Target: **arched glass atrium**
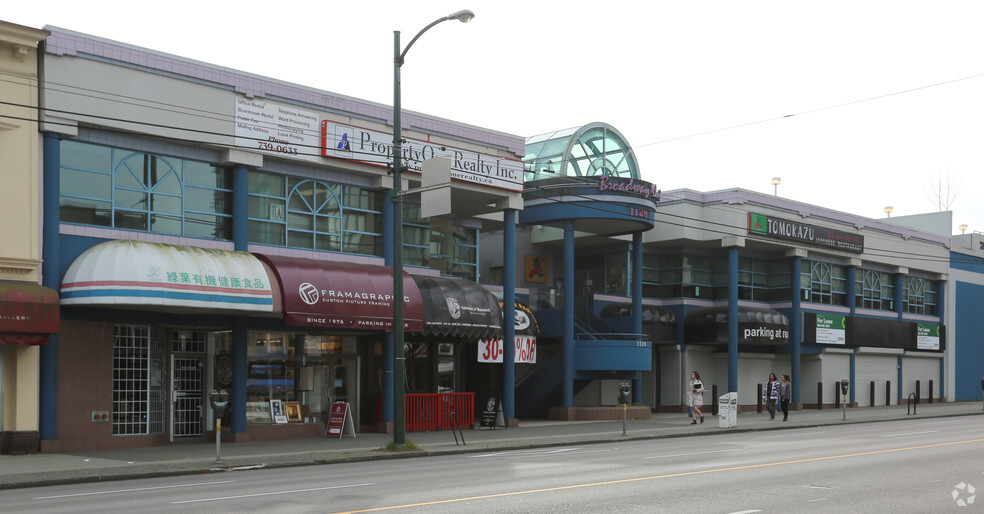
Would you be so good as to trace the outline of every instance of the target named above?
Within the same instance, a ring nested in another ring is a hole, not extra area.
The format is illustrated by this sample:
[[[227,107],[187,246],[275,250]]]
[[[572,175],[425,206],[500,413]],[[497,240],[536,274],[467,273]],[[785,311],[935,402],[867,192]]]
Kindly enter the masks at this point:
[[[640,179],[638,166],[631,147],[617,130],[604,123],[592,123],[581,127],[576,127],[530,137],[526,142],[526,154],[524,158],[525,178],[527,182],[563,176],[575,176],[580,177],[603,176]]]

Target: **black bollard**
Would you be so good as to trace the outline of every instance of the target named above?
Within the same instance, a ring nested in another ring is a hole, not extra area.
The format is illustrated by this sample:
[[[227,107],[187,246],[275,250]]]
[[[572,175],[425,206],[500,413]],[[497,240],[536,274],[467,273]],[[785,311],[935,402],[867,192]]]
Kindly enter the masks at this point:
[[[934,382],[933,380],[929,380],[928,387],[928,403],[933,403],[934,399],[933,401]]]
[[[757,413],[762,413],[763,404],[762,402],[763,388],[763,384],[757,384]]]
[[[914,400],[916,404],[920,403],[921,396],[920,385],[920,380],[917,380],[915,384],[915,395]]]
[[[718,399],[718,385],[712,385],[712,410],[711,415],[714,416],[718,415],[719,410]]]
[[[875,405],[875,382],[871,380],[870,385],[869,406],[874,407]]]
[[[822,410],[823,406],[822,382],[819,382],[818,385],[817,410]]]
[[[886,406],[890,406],[891,404],[891,381],[889,380],[890,381],[886,381],[886,391],[885,395],[886,399]]]

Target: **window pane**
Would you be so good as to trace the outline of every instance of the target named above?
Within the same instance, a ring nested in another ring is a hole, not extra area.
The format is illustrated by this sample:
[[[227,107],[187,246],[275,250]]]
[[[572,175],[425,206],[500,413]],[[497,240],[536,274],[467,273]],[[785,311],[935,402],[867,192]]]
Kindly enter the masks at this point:
[[[292,211],[288,215],[288,225],[289,229],[306,230],[310,231],[314,229],[314,217],[310,214],[304,214]]]
[[[73,141],[61,141],[60,145],[61,159],[61,166],[81,168],[98,171],[108,172],[112,172],[112,149],[108,147],[94,145]]]
[[[285,202],[282,200],[253,196],[249,196],[248,217],[266,220],[283,222],[286,221],[284,214]]]
[[[115,195],[115,207],[117,208],[147,210],[148,194],[143,191],[136,191],[120,189],[117,189]]]
[[[213,188],[232,189],[232,171],[226,168],[216,167],[209,164],[195,161],[184,161],[185,185],[195,185]]]
[[[284,245],[285,231],[285,226],[282,224],[265,222],[250,220],[248,225],[249,235],[249,242],[282,246]]]
[[[377,236],[365,234],[348,233],[344,235],[344,247],[343,251],[347,253],[355,253],[369,255],[374,255]]]
[[[264,195],[285,198],[285,177],[281,176],[258,172],[250,172],[249,177],[249,192]]]
[[[60,194],[67,195],[92,197],[107,200],[111,198],[112,184],[112,178],[109,174],[75,170],[63,168],[60,173]]]
[[[212,239],[231,239],[232,229],[232,218],[205,214],[188,213],[185,217],[185,234],[192,237],[200,237]]]
[[[292,230],[288,230],[288,242],[287,246],[300,248],[313,249],[314,247],[314,234],[310,232],[299,232]]]
[[[182,231],[182,219],[178,216],[167,216],[159,214],[151,214],[151,226],[150,231],[158,233],[164,233],[168,234],[181,235]]]
[[[148,229],[147,224],[147,213],[140,212],[116,210],[114,213],[114,225],[116,228],[138,230],[146,231]]]
[[[340,223],[341,225],[341,220],[336,217],[328,217],[318,216],[316,219],[316,229],[318,232],[325,233],[337,234],[341,232]]]
[[[158,194],[153,194],[151,197],[152,203],[151,210],[154,212],[160,212],[179,215],[182,214],[182,202],[180,197]]]
[[[187,187],[185,194],[188,208],[194,210],[224,214],[232,214],[232,193],[222,191]]]
[[[60,221],[102,226],[111,226],[111,220],[112,204],[108,202],[102,202],[93,200],[61,197],[60,202]]]
[[[328,251],[341,251],[340,243],[342,239],[338,236],[328,236],[321,234],[317,234],[317,240],[316,249]]]

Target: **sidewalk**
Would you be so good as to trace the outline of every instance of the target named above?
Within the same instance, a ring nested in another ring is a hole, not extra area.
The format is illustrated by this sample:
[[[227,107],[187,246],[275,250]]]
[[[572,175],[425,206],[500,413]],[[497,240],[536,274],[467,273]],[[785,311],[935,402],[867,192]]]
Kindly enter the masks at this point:
[[[848,408],[844,422],[842,409],[809,409],[789,412],[789,422],[769,421],[767,413],[739,413],[736,428],[720,429],[718,417],[705,414],[704,424],[690,425],[690,419],[683,413],[655,414],[648,420],[629,420],[622,436],[622,421],[556,422],[537,420],[521,420],[519,427],[463,430],[465,445],[456,444],[454,435],[451,431],[407,433],[407,440],[416,444],[420,451],[406,452],[388,452],[379,450],[392,441],[392,434],[359,434],[357,438],[288,440],[221,444],[222,463],[216,463],[215,442],[183,442],[149,448],[102,450],[24,455],[0,455],[0,489],[175,475],[197,474],[252,469],[416,457],[457,453],[525,449],[538,447],[715,434],[858,423],[984,414],[982,402],[919,404],[915,415],[908,415],[906,406]]]

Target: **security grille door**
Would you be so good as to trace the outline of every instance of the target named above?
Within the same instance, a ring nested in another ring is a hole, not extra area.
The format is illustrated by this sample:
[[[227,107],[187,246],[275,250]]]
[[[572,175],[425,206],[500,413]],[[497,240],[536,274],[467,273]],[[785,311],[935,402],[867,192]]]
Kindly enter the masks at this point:
[[[172,400],[172,437],[181,437],[202,436],[203,430],[202,408],[203,404],[203,368],[201,359],[172,356],[172,375],[173,379]]]

